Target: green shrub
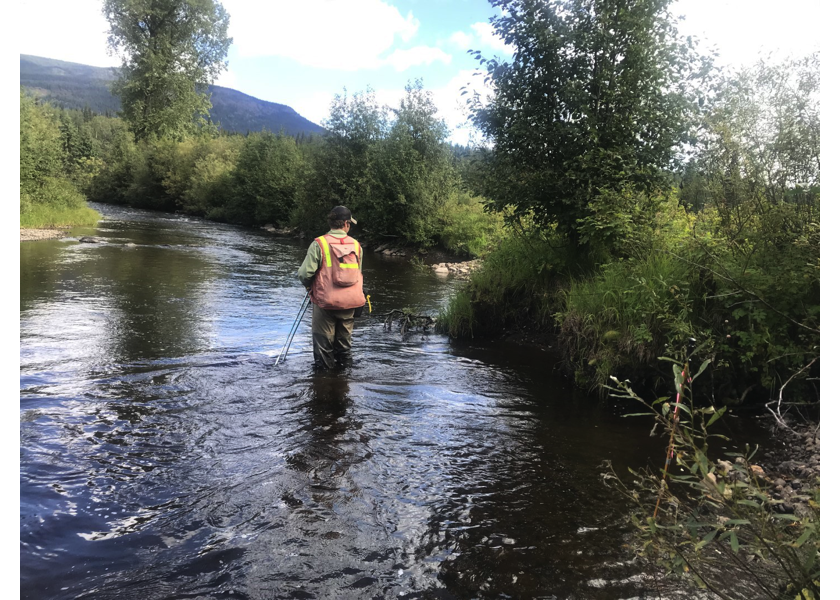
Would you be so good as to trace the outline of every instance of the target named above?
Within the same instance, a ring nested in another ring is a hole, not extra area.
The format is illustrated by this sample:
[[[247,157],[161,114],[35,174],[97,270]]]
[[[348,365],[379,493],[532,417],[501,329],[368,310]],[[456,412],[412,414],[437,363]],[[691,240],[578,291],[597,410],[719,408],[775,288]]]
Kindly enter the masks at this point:
[[[820,338],[820,241],[819,202],[817,198],[810,206],[764,203],[759,207],[750,203],[742,204],[737,224],[729,219],[722,219],[716,209],[706,209],[700,213],[695,234],[680,254],[695,273],[695,320],[703,322],[714,345],[709,351],[716,367],[725,374],[716,393],[741,400],[751,389],[763,390],[772,397],[783,383],[804,364],[819,356]],[[813,394],[810,384],[801,381],[787,390],[790,395]]]
[[[243,138],[236,136],[227,136],[209,140],[200,148],[191,173],[188,185],[181,199],[181,208],[191,214],[219,217],[219,212],[230,197],[233,184],[233,173],[236,167]]]
[[[440,329],[455,337],[470,335],[484,335],[497,332],[508,326],[520,326],[553,329],[552,314],[558,310],[557,288],[561,275],[574,261],[572,252],[558,251],[566,247],[564,238],[556,235],[545,235],[527,225],[517,232],[511,232],[500,240],[498,247],[486,256],[481,266],[472,275],[469,283],[456,293],[441,317]]]
[[[302,181],[303,169],[302,157],[292,137],[264,132],[249,134],[245,139],[237,158],[236,166],[231,173],[231,197],[225,209],[229,221],[245,224],[288,223],[294,209]]]
[[[65,174],[66,155],[62,144],[61,123],[52,108],[40,105],[21,91],[20,102],[20,227],[44,227],[95,224],[99,219],[100,215],[88,207],[83,196]]]
[[[459,290],[450,300],[446,307],[440,312],[435,324],[436,331],[446,333],[454,337],[474,337],[475,316],[469,293],[464,290]]]
[[[820,503],[819,478],[815,479],[813,488],[801,487],[791,501],[796,503],[793,512],[780,506],[787,501],[772,497],[772,483],[763,469],[752,464],[756,449],[747,446],[744,452],[715,453],[710,446],[710,439],[716,437],[729,442],[725,436],[709,431],[726,413],[726,408],[695,404],[691,388],[710,363],[692,366],[690,352],[681,352],[680,361],[669,358],[677,402],[663,396],[651,402],[637,395],[628,383],[614,378],[610,389],[615,396],[639,403],[645,407],[645,412],[626,415],[654,417],[656,430],[670,441],[662,444],[669,459],[662,470],[629,470],[633,480],[627,483],[608,466],[603,475],[605,482],[633,503],[634,551],[677,575],[690,574],[701,588],[707,588],[719,598],[820,598]],[[736,579],[739,586],[730,585]]]
[[[686,263],[664,252],[654,252],[646,256],[608,263],[591,277],[572,281],[561,293],[563,308],[555,314],[559,332],[559,342],[568,359],[577,369],[594,373],[589,382],[598,386],[614,373],[626,374],[651,365],[668,344],[680,343],[695,334],[691,316],[690,268]]]
[[[471,257],[478,257],[483,255],[494,245],[500,243],[501,239],[505,234],[503,226],[503,218],[499,213],[485,211],[483,199],[471,195],[465,192],[457,192],[452,194],[442,208],[439,214],[441,225],[440,239],[443,247],[452,252]]]

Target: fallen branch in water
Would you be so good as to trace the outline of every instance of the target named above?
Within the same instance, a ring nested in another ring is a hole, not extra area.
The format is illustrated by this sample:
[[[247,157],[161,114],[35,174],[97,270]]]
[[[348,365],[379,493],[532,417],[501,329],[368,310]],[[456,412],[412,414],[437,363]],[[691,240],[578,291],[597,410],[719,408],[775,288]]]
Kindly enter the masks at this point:
[[[785,388],[792,380],[811,367],[820,357],[816,357],[794,374],[781,386],[775,409],[770,406],[774,403],[774,399],[765,404],[766,407],[779,425],[799,437],[801,435],[791,428],[786,422],[782,413],[783,392]]]
[[[400,333],[404,335],[413,328],[422,328],[423,332],[427,333],[430,327],[434,326],[434,318],[426,315],[418,315],[407,309],[399,310],[395,309],[387,313],[384,324],[385,328],[390,331],[395,320],[400,328]]]

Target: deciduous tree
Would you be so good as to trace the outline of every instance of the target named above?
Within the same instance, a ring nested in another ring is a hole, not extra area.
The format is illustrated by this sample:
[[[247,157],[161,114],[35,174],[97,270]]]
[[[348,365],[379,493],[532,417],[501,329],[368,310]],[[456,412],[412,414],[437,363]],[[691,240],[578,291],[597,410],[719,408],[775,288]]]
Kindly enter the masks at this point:
[[[629,188],[648,193],[667,184],[664,174],[685,134],[691,106],[686,97],[689,77],[698,72],[690,43],[682,43],[668,8],[671,0],[490,0],[502,13],[491,20],[496,33],[516,51],[508,61],[478,57],[488,70],[487,79],[495,93],[487,103],[472,99],[473,120],[494,147],[493,167],[487,191],[498,209],[511,206],[514,216],[533,215],[541,225],[554,226],[580,244],[579,221],[592,213],[592,205],[604,191],[616,192]]]
[[[217,0],[104,0],[103,12],[110,24],[109,45],[111,52],[122,58],[122,67],[113,89],[122,101],[122,114],[138,140],[164,136],[182,137],[209,115],[210,102],[206,89],[226,66],[226,55],[232,39],[227,36],[229,15]]]
[[[363,210],[372,216],[373,230],[380,234],[399,235],[415,244],[430,245],[440,230],[439,216],[443,207],[455,188],[456,179],[450,150],[445,142],[448,132],[445,122],[439,117],[431,93],[423,89],[422,81],[416,81],[407,85],[388,135],[385,140],[378,167],[377,190]]]

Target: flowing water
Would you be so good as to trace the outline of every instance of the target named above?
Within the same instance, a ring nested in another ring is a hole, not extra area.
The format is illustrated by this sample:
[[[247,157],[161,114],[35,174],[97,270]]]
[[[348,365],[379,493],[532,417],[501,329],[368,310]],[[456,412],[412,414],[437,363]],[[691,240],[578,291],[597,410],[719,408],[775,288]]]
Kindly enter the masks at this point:
[[[625,549],[627,503],[601,483],[601,461],[612,460],[618,473],[662,459],[663,440],[649,437],[650,421],[624,418],[614,404],[584,395],[552,374],[550,357],[541,351],[495,343],[457,343],[435,333],[401,335],[382,326],[386,312],[407,307],[432,315],[443,306],[457,284],[413,268],[407,260],[366,253],[363,273],[374,311],[355,324],[353,367],[331,375],[313,371],[308,313],[283,364],[274,366],[304,295],[295,275],[308,243],[185,217],[97,205],[106,216],[97,229],[75,231],[72,239],[21,243],[20,366],[20,572],[21,598],[611,598],[656,597],[655,589]],[[101,244],[78,243],[81,234],[100,236]]]

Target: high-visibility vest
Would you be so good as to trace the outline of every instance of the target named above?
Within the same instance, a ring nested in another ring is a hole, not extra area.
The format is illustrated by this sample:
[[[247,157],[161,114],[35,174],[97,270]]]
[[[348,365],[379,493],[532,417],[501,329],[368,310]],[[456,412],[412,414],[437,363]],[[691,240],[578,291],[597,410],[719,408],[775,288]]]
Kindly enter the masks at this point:
[[[311,289],[313,302],[324,310],[340,310],[357,308],[365,304],[360,260],[361,250],[359,243],[348,235],[340,238],[327,234],[316,239],[321,248],[321,262],[315,276]]]

